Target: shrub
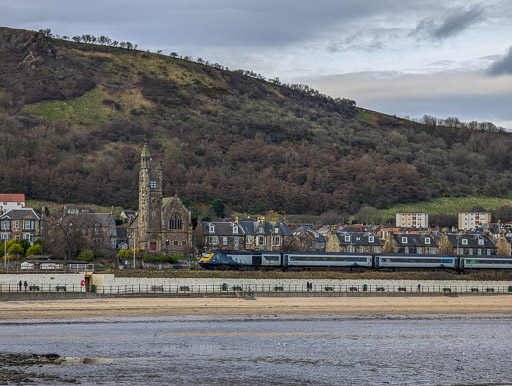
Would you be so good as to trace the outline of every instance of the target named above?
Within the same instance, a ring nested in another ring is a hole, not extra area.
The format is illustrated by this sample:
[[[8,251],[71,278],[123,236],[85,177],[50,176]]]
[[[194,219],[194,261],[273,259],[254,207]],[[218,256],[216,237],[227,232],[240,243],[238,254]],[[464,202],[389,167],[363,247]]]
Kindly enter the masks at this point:
[[[94,260],[94,254],[92,250],[88,249],[81,251],[77,257],[78,260],[83,261],[90,262]]]
[[[163,255],[159,256],[155,256],[148,253],[143,256],[143,258],[144,262],[149,263],[162,263],[177,264],[179,261],[179,257],[177,256]]]
[[[28,256],[37,255],[41,255],[43,254],[43,250],[40,244],[35,244],[33,245],[27,249],[26,254]]]

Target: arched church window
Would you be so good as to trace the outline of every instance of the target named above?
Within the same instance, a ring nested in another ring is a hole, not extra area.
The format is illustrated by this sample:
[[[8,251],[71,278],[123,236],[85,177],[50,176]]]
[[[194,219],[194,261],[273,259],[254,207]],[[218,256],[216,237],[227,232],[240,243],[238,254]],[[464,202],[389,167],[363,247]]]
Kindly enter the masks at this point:
[[[182,222],[181,217],[177,214],[173,214],[170,219],[170,229],[182,229]]]

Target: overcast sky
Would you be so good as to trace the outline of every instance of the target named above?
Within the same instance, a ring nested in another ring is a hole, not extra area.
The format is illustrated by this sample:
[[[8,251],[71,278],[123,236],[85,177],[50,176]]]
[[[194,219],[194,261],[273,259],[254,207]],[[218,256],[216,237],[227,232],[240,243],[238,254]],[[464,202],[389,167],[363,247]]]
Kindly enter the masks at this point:
[[[512,130],[512,0],[463,1],[451,0],[148,0],[88,0],[0,0],[0,25],[15,28],[31,29],[50,28],[53,33],[70,36],[83,34],[104,35],[119,41],[129,41],[139,45],[139,49],[161,50],[165,53],[174,52],[219,63],[232,69],[252,70],[268,78],[279,77],[283,82],[307,84],[329,95],[354,99],[359,106],[390,114],[420,118],[425,114],[443,118],[455,116],[465,121],[489,121]]]

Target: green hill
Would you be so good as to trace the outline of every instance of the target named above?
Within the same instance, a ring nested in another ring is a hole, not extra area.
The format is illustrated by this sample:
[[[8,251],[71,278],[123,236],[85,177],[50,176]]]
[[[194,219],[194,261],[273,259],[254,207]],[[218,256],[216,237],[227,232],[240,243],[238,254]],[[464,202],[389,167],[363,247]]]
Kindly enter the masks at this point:
[[[364,203],[379,208],[448,196],[505,196],[512,187],[510,156],[512,138],[508,133],[476,131],[458,123],[454,127],[420,124],[356,107],[351,99],[333,99],[302,85],[287,85],[266,81],[246,71],[230,71],[218,65],[212,66],[168,56],[135,50],[66,41],[47,37],[38,32],[0,28],[0,184],[2,192],[25,192],[29,199],[63,202],[85,202],[107,206],[136,207],[140,147],[147,138],[152,156],[163,162],[165,195],[177,193],[188,202],[207,205],[219,197],[235,210],[257,213],[266,210],[318,214],[328,211],[355,213]]]

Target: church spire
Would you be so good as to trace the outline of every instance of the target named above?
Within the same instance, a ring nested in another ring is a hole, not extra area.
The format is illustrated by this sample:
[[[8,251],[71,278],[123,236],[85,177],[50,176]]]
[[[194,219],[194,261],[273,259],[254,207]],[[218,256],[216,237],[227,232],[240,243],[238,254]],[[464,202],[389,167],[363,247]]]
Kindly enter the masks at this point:
[[[145,141],[144,145],[141,152],[141,157],[144,158],[150,158],[150,155],[149,150],[147,145],[147,141]]]

